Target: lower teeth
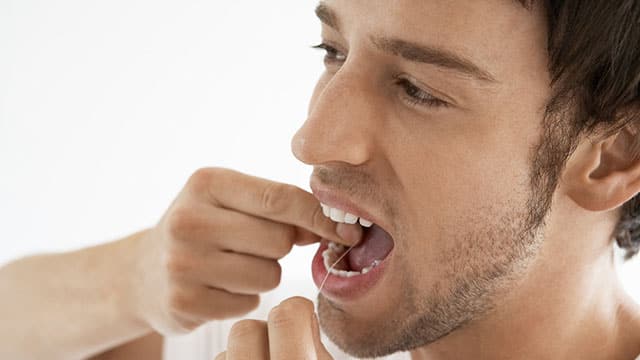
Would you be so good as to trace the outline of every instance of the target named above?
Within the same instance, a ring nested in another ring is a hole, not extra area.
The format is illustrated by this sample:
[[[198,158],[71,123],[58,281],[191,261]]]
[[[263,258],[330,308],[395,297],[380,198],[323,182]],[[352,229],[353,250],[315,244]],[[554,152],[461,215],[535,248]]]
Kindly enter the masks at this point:
[[[329,242],[328,248],[322,253],[324,264],[326,269],[330,274],[342,277],[352,277],[362,275],[367,273],[379,265],[382,262],[379,260],[374,260],[371,265],[362,269],[362,271],[349,271],[336,269],[337,261],[349,248],[339,244],[331,242]]]

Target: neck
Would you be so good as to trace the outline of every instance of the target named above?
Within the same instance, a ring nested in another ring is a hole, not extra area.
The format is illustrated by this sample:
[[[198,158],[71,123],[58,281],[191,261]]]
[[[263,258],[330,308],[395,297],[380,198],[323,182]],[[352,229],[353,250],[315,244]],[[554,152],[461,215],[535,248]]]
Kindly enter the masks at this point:
[[[570,253],[558,262],[558,257],[542,256],[543,259],[556,259],[552,261],[536,260],[522,280],[507,294],[502,294],[494,310],[483,318],[470,323],[426,347],[414,350],[411,354],[413,360],[466,359],[511,359],[520,358],[551,359],[634,359],[640,352],[640,320],[637,315],[640,311],[634,303],[623,291],[617,277],[611,245],[608,251],[600,252],[601,256],[580,264],[580,255]]]

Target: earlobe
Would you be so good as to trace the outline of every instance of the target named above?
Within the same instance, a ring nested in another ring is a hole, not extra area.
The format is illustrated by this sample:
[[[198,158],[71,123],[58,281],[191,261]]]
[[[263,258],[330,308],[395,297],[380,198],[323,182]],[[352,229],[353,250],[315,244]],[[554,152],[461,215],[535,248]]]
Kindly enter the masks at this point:
[[[636,151],[638,139],[637,135],[625,128],[608,138],[595,142],[587,139],[580,144],[567,164],[564,182],[568,196],[580,206],[591,211],[607,211],[619,207],[634,196],[640,191],[640,157]]]

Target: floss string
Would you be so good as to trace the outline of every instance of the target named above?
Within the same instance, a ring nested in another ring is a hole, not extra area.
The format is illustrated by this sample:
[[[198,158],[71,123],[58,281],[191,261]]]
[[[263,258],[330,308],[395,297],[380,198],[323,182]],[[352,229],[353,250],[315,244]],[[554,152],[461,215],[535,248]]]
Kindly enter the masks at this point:
[[[353,245],[347,249],[345,253],[340,256],[330,267],[327,271],[327,273],[324,278],[319,288],[319,292],[321,292],[330,274],[330,271],[334,269],[336,265],[348,255],[348,253],[357,245]]]

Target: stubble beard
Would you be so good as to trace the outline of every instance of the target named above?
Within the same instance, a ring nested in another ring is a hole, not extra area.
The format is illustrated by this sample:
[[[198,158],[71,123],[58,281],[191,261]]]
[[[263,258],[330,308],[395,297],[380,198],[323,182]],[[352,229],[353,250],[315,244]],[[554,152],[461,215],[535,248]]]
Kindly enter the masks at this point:
[[[466,234],[456,234],[458,247],[445,250],[441,263],[434,265],[434,268],[446,269],[440,279],[426,287],[430,291],[420,290],[416,284],[420,284],[419,274],[411,271],[409,264],[401,259],[394,259],[403,279],[395,288],[399,293],[397,306],[368,324],[356,324],[359,331],[346,333],[346,323],[355,320],[320,294],[318,301],[318,310],[321,325],[330,339],[346,353],[359,357],[379,357],[402,351],[409,351],[432,343],[473,321],[480,319],[490,313],[495,307],[495,299],[508,290],[519,280],[535,257],[541,241],[541,226],[533,227],[526,223],[531,214],[524,212],[505,211],[502,207],[502,216],[491,217],[490,212],[483,212],[489,219],[473,221],[484,224],[484,229],[475,226]]]
[[[545,225],[559,178],[570,154],[575,150],[581,133],[578,128],[567,125],[564,120],[571,117],[571,113],[553,112],[548,109],[543,121],[539,141],[530,148],[530,184],[525,202],[516,207],[517,201],[480,212],[484,217],[467,219],[456,229],[467,229],[466,234],[453,233],[448,239],[457,239],[458,248],[452,249],[441,257],[444,261],[437,265],[450,270],[430,287],[430,292],[421,291],[414,284],[420,284],[420,273],[409,271],[410,265],[400,259],[397,265],[402,267],[403,281],[397,288],[400,293],[397,309],[369,324],[359,324],[358,329],[367,329],[357,333],[344,333],[345,323],[352,319],[320,294],[318,301],[318,309],[321,326],[332,341],[347,353],[359,357],[379,357],[402,351],[409,351],[432,343],[465,326],[488,315],[496,306],[499,296],[518,286],[518,282],[526,273],[528,268],[535,259],[543,242]]]

